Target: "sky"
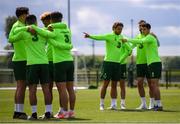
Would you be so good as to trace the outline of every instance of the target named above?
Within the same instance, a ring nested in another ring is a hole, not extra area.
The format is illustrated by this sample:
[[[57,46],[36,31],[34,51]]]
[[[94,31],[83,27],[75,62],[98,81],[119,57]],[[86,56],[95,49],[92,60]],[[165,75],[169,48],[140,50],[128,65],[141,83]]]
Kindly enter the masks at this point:
[[[138,21],[143,19],[150,23],[152,27],[151,31],[157,35],[161,45],[159,49],[160,56],[180,56],[180,0],[70,0],[71,2],[70,15],[71,13],[71,22],[72,40],[74,47],[78,50],[79,54],[83,54],[88,55],[92,54],[92,49],[91,45],[93,40],[83,38],[83,32],[87,32],[90,34],[104,34],[112,32],[112,27],[113,23],[118,21],[123,22],[124,26],[122,34],[123,34],[129,37],[133,36],[134,37],[139,33],[138,28]],[[0,47],[1,50],[7,44],[7,40],[4,33],[5,18],[9,16],[15,15],[15,11],[16,7],[22,6],[26,6],[30,8],[30,13],[35,14],[38,18],[38,23],[41,28],[43,26],[39,18],[42,13],[46,11],[59,11],[63,13],[64,17],[64,21],[67,22],[68,18],[67,13],[67,0],[0,0]],[[100,55],[104,55],[105,51],[105,41],[95,41],[95,54]],[[131,28],[132,25],[131,20],[133,20],[133,28]]]

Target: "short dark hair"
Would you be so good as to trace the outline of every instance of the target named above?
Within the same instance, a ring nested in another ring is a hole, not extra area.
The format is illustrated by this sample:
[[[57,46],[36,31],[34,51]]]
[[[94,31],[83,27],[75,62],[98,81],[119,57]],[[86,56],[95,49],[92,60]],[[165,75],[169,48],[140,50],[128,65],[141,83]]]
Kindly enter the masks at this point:
[[[146,23],[143,25],[141,26],[148,28],[146,29],[151,29],[151,25],[148,23]]]
[[[139,24],[142,23],[146,23],[146,21],[145,20],[141,20],[137,23]]]
[[[114,29],[118,27],[119,26],[124,27],[123,23],[119,22],[115,22],[112,27],[112,29]]]
[[[56,21],[54,22],[59,22],[60,21],[61,23],[63,16],[64,15],[60,12],[57,11],[53,12],[50,14],[51,20]]]
[[[22,15],[25,14],[29,14],[29,8],[25,7],[17,7],[16,10],[16,15],[18,18]]]
[[[35,15],[31,14],[32,15],[28,15],[26,18],[25,23],[27,25],[31,25],[36,23],[37,21],[37,19]]]

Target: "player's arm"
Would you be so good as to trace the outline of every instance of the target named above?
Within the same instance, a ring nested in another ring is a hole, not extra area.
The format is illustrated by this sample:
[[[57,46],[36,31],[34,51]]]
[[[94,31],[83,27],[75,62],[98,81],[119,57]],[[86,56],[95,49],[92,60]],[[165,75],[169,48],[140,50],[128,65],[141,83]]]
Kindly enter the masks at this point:
[[[48,29],[50,27],[54,28],[65,29],[67,28],[67,25],[64,23],[56,23],[48,25]]]
[[[8,41],[11,43],[15,43],[16,42],[21,41],[23,33],[24,32],[19,32],[17,33],[13,35],[14,34],[9,35]]]
[[[19,28],[17,27],[15,27],[13,26],[9,34],[8,39],[9,42],[12,43],[16,42],[20,40],[20,33],[16,32],[15,31],[16,28]]]
[[[132,43],[132,48],[135,49],[133,48],[137,47],[137,43]],[[140,39],[140,35],[136,35],[135,39]]]
[[[154,42],[151,40],[151,36],[147,36],[141,39],[122,39],[122,42],[131,42],[133,44],[141,44]]]
[[[123,44],[127,50],[132,51],[132,48],[133,50],[136,46],[136,44],[132,44],[131,42],[123,42]],[[129,38],[125,36],[123,36],[123,39],[127,39],[128,41]],[[122,39],[119,41],[122,42]]]
[[[48,39],[48,42],[55,47],[58,47],[60,49],[70,50],[74,47],[73,46],[72,44],[62,43],[55,41],[57,40],[52,39]]]
[[[120,59],[120,63],[122,63],[130,54],[131,56],[132,51],[132,47],[129,42],[127,42],[123,43],[123,44],[125,48],[125,49],[124,53],[121,55]]]
[[[28,31],[28,26],[24,26],[22,27],[16,27],[14,30],[14,34],[25,31]]]
[[[136,45],[138,44],[132,44],[131,48],[133,49],[138,46]]]
[[[21,27],[12,28],[12,31],[11,29],[10,34],[8,38],[8,40],[10,43],[14,43],[20,41],[22,41],[20,40],[24,37],[22,37],[23,35],[23,31],[26,31],[27,29],[27,27],[25,26]]]
[[[136,45],[138,44],[134,43],[128,42],[131,43],[131,48],[133,49],[138,46]],[[135,39],[137,39],[136,37]]]
[[[9,42],[12,43],[13,43],[12,39],[11,38],[13,37],[14,33],[13,34],[14,28],[15,27],[12,27],[9,34],[8,39]]]
[[[124,62],[124,61],[130,54],[128,50],[124,50],[126,51],[121,55],[120,59],[120,63]]]
[[[55,33],[52,32],[38,27],[39,26],[32,25],[31,28],[35,30],[37,33],[43,37],[48,38],[54,38],[56,36]]]
[[[88,33],[84,32],[84,36],[85,38],[89,38],[94,40],[105,41],[106,39],[106,42],[109,38],[108,35],[89,35]]]
[[[132,51],[132,45],[130,45],[130,42],[126,42],[124,43],[125,49],[127,49],[128,51]]]
[[[127,41],[125,41],[125,42],[129,42],[133,44],[142,44],[142,42],[143,40],[142,39],[127,39]],[[124,42],[124,41],[123,42]]]

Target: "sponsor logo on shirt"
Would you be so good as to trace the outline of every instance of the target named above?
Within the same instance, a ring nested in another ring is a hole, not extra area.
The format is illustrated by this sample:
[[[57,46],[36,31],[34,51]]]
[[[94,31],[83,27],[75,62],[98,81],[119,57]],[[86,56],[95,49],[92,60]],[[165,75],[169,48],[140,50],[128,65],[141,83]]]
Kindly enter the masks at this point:
[[[144,47],[143,44],[140,44],[139,47],[141,49]]]

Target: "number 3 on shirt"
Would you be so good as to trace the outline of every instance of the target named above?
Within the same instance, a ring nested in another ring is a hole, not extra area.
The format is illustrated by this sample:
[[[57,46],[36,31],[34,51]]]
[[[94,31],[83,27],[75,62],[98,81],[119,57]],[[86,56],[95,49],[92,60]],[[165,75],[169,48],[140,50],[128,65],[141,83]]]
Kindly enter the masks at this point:
[[[68,35],[66,34],[63,36],[65,37],[65,41],[66,43],[70,43],[70,39]]]

